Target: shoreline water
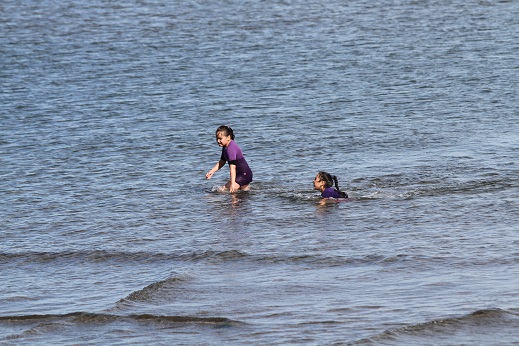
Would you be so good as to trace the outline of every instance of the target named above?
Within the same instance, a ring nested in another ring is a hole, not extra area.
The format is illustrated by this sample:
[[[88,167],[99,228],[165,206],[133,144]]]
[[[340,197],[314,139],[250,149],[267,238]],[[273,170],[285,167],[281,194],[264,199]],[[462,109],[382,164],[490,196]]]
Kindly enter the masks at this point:
[[[131,1],[120,4],[102,0],[86,3],[73,0],[67,2],[6,0],[0,4],[0,44],[2,69],[0,81],[0,279],[3,283],[0,344],[290,344],[422,345],[485,344],[515,345],[518,338],[518,175],[517,70],[515,43],[519,35],[518,4],[511,2],[378,2],[254,1],[202,2]],[[221,124],[232,126],[255,176],[249,193],[232,195],[213,191],[228,178],[224,169],[207,182],[204,175],[221,153],[214,141],[214,129]],[[352,200],[321,206],[311,181],[321,169],[334,173]]]

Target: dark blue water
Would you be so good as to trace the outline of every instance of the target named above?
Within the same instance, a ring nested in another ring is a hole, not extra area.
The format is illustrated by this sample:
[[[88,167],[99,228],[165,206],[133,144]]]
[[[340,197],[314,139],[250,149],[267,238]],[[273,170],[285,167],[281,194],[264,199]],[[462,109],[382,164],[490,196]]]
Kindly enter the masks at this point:
[[[461,345],[513,345],[519,343],[519,163],[519,95],[519,4],[513,1],[272,1],[125,1],[4,1],[0,5],[0,260],[0,344],[158,344]],[[226,166],[209,181],[203,177],[221,156],[213,134],[222,123],[231,126],[256,178],[249,192],[232,195],[215,192],[229,178]],[[312,180],[321,169],[336,175],[351,200],[321,205],[318,192],[312,189]]]

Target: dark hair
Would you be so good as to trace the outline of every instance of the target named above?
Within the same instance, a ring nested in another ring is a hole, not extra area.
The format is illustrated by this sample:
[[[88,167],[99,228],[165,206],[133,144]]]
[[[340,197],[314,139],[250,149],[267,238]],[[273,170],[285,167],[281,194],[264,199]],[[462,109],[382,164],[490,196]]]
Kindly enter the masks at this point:
[[[338,184],[338,180],[336,176],[335,175],[333,176],[326,172],[320,171],[322,172],[318,172],[319,179],[325,182],[325,184],[326,188],[331,187],[335,185],[335,189],[341,194],[343,198],[348,198],[348,197],[347,193],[340,190]]]
[[[221,126],[219,126],[216,131],[216,135],[220,132],[224,132],[225,134],[225,136],[230,136],[233,141],[235,137],[233,131],[231,127],[224,125]]]

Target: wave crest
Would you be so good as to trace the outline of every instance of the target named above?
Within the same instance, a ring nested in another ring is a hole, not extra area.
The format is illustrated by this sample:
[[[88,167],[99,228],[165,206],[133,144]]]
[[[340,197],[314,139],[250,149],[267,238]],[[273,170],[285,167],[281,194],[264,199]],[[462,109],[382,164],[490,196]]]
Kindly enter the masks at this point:
[[[462,344],[492,344],[501,337],[507,335],[511,336],[515,335],[519,329],[519,309],[514,309],[504,310],[496,308],[479,310],[464,316],[434,320],[419,324],[388,330],[378,335],[367,339],[360,340],[355,344],[393,344],[397,345],[404,344],[422,344],[434,345],[443,344],[454,336],[457,343]]]
[[[224,325],[243,324],[243,322],[233,320],[223,317],[208,317],[186,316],[155,315],[149,314],[118,315],[98,313],[78,312],[64,314],[51,314],[12,316],[0,316],[0,323],[19,324],[25,324],[49,322],[57,323],[92,324],[90,323],[102,324],[106,324],[118,321],[135,322],[151,322],[163,324],[177,324],[181,323],[196,324],[211,324]]]

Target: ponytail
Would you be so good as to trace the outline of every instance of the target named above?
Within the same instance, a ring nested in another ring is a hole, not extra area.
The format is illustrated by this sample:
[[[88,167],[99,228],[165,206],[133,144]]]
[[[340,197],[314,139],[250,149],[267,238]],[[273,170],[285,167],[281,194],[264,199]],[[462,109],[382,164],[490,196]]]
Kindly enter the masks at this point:
[[[224,125],[217,127],[216,133],[217,135],[220,131],[221,132],[225,133],[225,136],[230,136],[233,141],[235,137],[233,131],[231,127]]]
[[[333,178],[335,185],[336,190],[341,194],[343,198],[348,198],[348,196],[346,192],[341,191],[338,185],[338,180],[336,176],[335,175],[331,178]]]

